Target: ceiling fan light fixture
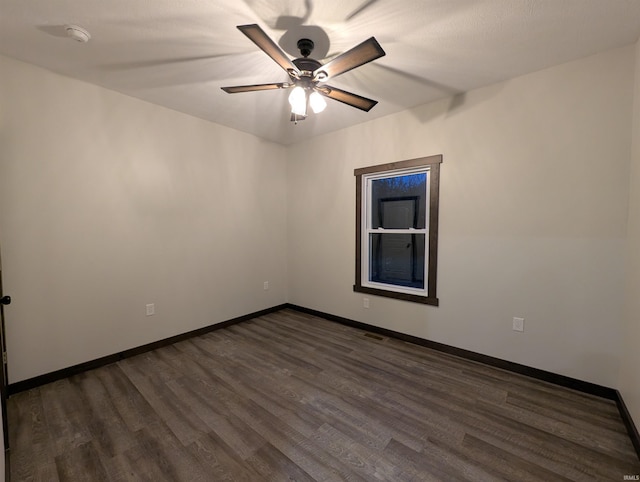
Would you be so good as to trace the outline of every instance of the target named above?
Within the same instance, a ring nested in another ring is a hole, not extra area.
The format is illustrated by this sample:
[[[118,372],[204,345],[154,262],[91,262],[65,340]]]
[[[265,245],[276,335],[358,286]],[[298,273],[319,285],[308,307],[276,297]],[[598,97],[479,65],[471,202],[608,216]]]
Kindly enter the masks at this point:
[[[313,91],[309,97],[309,103],[313,112],[317,114],[322,112],[326,108],[327,104],[322,95],[316,91]]]
[[[304,88],[300,86],[294,87],[289,96],[289,102],[292,108],[291,112],[299,116],[306,116],[306,112],[307,100],[306,92]]]

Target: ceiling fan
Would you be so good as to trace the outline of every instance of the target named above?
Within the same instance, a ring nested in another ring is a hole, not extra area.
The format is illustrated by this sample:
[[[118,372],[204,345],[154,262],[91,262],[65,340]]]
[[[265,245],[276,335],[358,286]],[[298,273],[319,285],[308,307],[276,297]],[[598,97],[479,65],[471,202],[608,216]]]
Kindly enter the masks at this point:
[[[257,24],[251,24],[236,27],[286,71],[290,78],[290,82],[285,82],[225,87],[221,87],[226,93],[234,93],[293,88],[288,100],[292,106],[291,121],[304,120],[307,116],[307,108],[310,107],[316,113],[321,112],[326,105],[323,96],[330,98],[367,112],[376,105],[377,101],[327,85],[326,81],[385,55],[384,51],[374,37],[372,37],[324,64],[308,56],[313,52],[314,44],[312,40],[305,38],[298,40],[297,45],[302,57],[292,60],[279,47]]]

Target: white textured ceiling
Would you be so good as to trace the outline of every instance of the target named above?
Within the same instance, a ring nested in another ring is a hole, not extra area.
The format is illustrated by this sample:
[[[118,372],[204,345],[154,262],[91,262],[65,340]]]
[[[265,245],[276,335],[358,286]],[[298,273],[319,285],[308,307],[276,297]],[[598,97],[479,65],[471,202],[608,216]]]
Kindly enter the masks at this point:
[[[202,0],[0,0],[0,53],[73,77],[287,145],[288,144],[458,93],[634,42],[640,37],[640,0]],[[234,27],[256,22],[294,58],[296,39],[309,36],[317,45],[311,57],[321,59],[344,51],[374,35],[388,55],[331,80],[332,85],[380,101],[368,114],[329,99],[327,110],[295,125],[290,122],[286,90],[228,94],[219,89],[224,86],[287,81],[287,74]],[[90,42],[83,44],[66,38],[64,24],[78,24],[92,33]]]

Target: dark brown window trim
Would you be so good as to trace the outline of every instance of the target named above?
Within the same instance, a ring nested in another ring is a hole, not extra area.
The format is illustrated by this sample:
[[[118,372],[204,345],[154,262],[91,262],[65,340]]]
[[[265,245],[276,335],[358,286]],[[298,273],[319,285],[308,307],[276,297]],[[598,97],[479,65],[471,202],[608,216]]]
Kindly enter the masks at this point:
[[[436,293],[437,269],[438,229],[440,165],[443,159],[443,155],[435,155],[426,157],[355,169],[354,174],[356,178],[356,244],[355,277],[354,291],[374,295],[431,305],[438,306],[439,302]],[[428,166],[430,170],[430,195],[429,228],[428,291],[426,296],[402,293],[362,286],[361,271],[362,255],[361,250],[362,244],[362,176],[373,173]]]

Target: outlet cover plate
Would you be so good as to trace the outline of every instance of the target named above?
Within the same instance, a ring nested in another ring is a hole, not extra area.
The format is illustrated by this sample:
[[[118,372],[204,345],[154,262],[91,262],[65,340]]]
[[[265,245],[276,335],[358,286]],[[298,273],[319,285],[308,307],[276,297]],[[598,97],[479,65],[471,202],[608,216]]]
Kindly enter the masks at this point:
[[[514,331],[523,332],[524,330],[524,318],[514,317],[513,320],[513,329]]]

